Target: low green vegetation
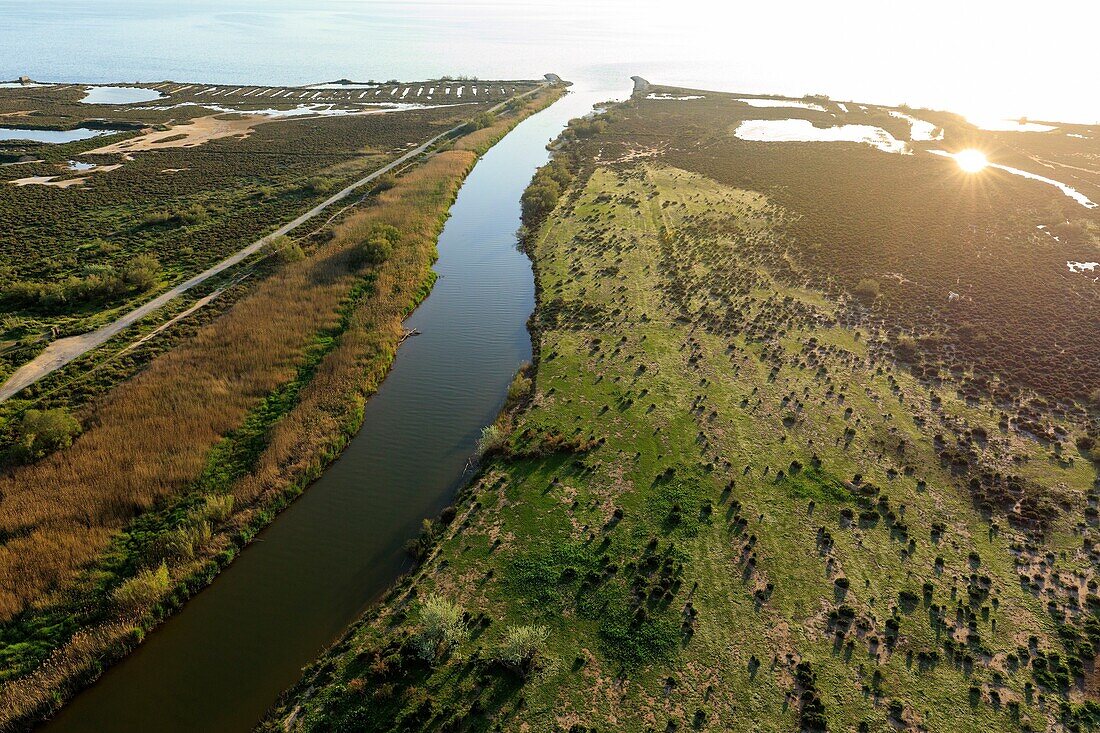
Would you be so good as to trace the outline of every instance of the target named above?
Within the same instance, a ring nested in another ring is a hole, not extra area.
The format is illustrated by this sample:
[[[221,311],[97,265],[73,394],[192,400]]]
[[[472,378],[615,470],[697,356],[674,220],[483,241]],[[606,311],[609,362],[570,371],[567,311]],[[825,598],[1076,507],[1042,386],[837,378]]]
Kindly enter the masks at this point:
[[[537,174],[524,200],[525,243],[537,271],[536,362],[498,421],[481,437],[482,472],[412,546],[421,565],[309,670],[260,728],[264,730],[489,730],[632,731],[719,730],[892,731],[1074,730],[1100,723],[1091,669],[1100,634],[1097,588],[1097,469],[1088,450],[1096,426],[1074,414],[1043,412],[1050,441],[1008,423],[1000,405],[945,376],[931,383],[905,361],[917,347],[869,312],[882,294],[879,282],[853,283],[854,291],[811,287],[815,274],[793,254],[799,214],[760,191],[727,185],[653,155],[608,157],[611,141],[635,152],[652,140],[624,137],[616,115],[583,137],[574,133],[555,163]],[[463,627],[443,654],[420,654],[426,604],[444,606]],[[670,136],[683,121],[669,113],[655,131]]]

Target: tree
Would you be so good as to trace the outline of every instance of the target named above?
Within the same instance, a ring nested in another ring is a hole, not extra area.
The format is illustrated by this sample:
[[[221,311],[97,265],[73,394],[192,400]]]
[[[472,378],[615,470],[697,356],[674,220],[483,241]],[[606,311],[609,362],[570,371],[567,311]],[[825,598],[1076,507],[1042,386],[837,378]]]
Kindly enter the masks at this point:
[[[24,459],[28,461],[37,460],[52,452],[69,446],[81,431],[80,423],[62,407],[43,411],[31,409],[27,411],[17,427]]]

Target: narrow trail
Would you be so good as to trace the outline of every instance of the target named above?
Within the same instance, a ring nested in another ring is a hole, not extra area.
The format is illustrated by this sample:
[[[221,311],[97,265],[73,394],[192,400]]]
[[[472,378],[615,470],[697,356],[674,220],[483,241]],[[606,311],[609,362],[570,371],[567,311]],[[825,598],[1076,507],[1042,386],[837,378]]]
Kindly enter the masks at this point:
[[[105,343],[121,332],[186,292],[247,259],[275,239],[287,234],[386,173],[423,154],[440,140],[454,133],[467,123],[463,122],[435,136],[413,149],[351,184],[308,211],[211,267],[128,312],[112,322],[94,331],[53,341],[35,358],[19,367],[0,388],[0,404],[9,399],[20,391]],[[534,94],[546,85],[541,84],[533,90],[512,97],[490,108],[489,113],[496,112],[512,101]]]

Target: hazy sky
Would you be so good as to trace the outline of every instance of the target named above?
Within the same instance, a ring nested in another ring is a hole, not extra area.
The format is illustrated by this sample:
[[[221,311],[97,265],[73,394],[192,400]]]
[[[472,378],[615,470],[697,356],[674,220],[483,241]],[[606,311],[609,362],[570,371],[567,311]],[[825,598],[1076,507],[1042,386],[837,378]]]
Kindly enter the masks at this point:
[[[218,82],[301,83],[344,77],[409,79],[460,73],[491,77],[532,77],[552,70],[570,78],[624,92],[635,72],[658,82],[690,84],[705,88],[795,94],[820,91],[841,99],[932,106],[965,112],[1100,122],[1097,70],[1100,65],[1100,3],[1061,0],[940,3],[778,0],[731,1],[519,0],[187,0],[0,0],[0,78],[26,73],[44,79],[101,81],[174,79]]]

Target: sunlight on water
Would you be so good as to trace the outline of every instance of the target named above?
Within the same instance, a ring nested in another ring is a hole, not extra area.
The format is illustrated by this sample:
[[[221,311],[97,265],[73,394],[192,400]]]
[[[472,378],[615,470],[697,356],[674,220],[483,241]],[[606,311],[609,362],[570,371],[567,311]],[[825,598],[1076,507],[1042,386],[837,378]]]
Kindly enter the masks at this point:
[[[884,152],[899,154],[910,154],[907,143],[898,140],[881,128],[869,125],[858,125],[854,124],[828,127],[815,127],[810,121],[801,119],[786,119],[782,120],[746,120],[739,125],[733,134],[739,139],[758,142],[851,142],[868,144]]]
[[[47,2],[0,0],[0,80],[13,80],[24,74],[41,81],[111,82],[168,79],[303,85],[347,78],[359,80],[424,79],[465,73],[487,78],[536,78],[548,71],[616,90],[634,73],[658,83],[705,89],[798,97],[811,92],[893,106],[904,103],[990,117],[1100,122],[1100,102],[1094,93],[1096,10],[1085,3],[1051,0],[1040,14],[981,1],[953,5],[949,26],[939,13],[914,11],[911,5],[849,0],[840,11],[834,4],[792,0],[747,4],[703,0],[663,1],[502,0],[421,2],[326,0],[190,0],[186,2],[114,0],[51,0]],[[929,39],[935,39],[935,63],[929,64]],[[982,69],[980,85],[966,70]]]
[[[954,158],[960,169],[968,173],[976,173],[985,169],[990,164],[985,154],[978,150],[974,149],[966,149],[954,154]]]

